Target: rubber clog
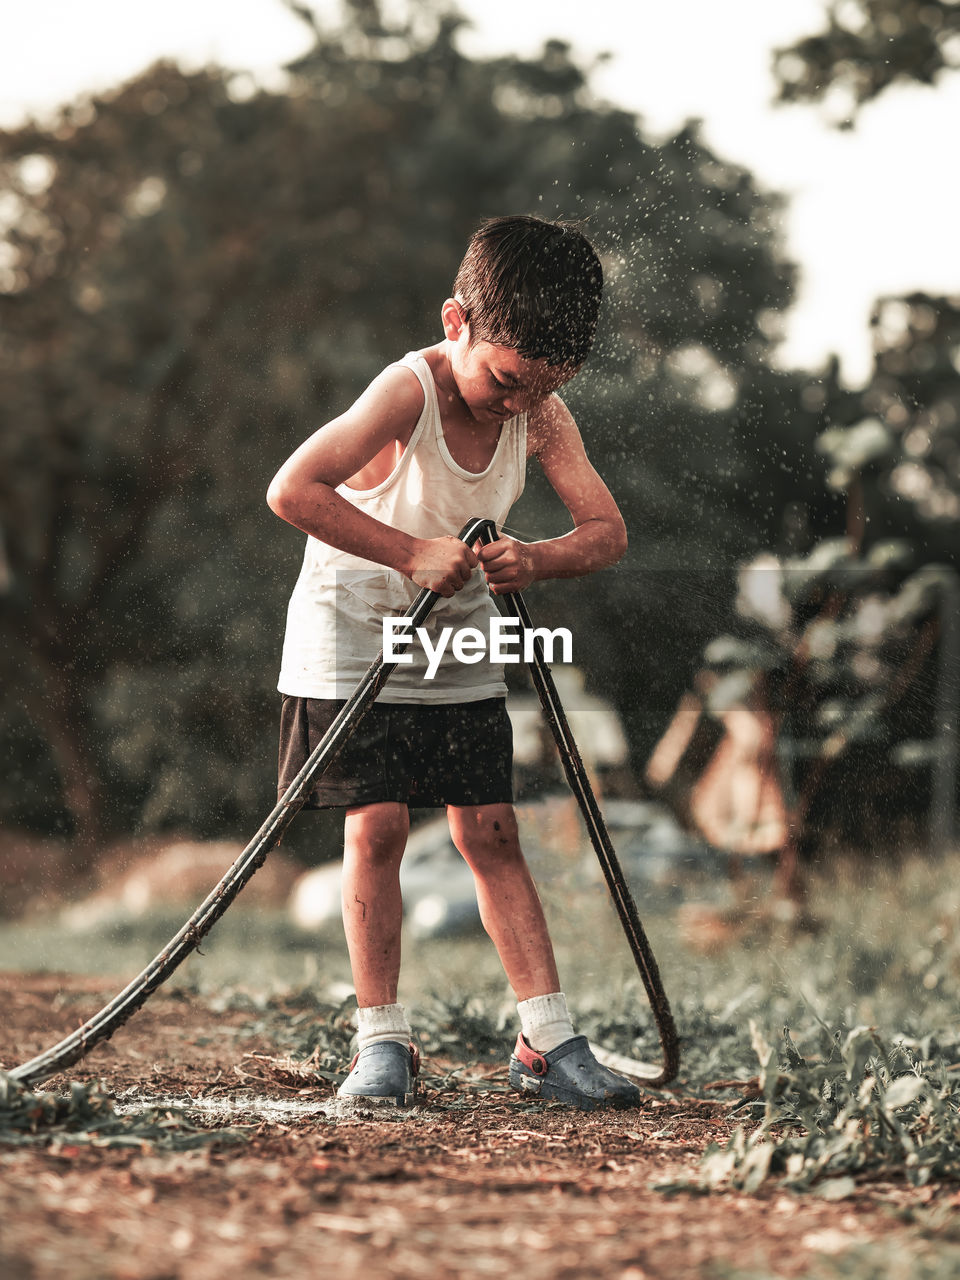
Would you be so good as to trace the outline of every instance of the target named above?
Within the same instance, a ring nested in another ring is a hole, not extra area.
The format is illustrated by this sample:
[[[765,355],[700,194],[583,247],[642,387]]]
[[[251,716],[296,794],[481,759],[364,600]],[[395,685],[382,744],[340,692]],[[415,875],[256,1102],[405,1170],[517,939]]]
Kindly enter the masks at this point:
[[[419,1053],[415,1046],[391,1041],[371,1043],[354,1057],[349,1075],[338,1090],[338,1098],[362,1101],[388,1101],[400,1106],[409,1105],[415,1100],[416,1078],[419,1071]]]
[[[601,1065],[593,1055],[586,1037],[576,1036],[567,1040],[546,1054],[537,1053],[520,1034],[510,1060],[509,1077],[511,1085],[527,1096],[535,1096],[564,1103],[582,1110],[591,1110],[604,1107],[617,1108],[637,1106],[641,1101],[641,1089],[624,1077]]]

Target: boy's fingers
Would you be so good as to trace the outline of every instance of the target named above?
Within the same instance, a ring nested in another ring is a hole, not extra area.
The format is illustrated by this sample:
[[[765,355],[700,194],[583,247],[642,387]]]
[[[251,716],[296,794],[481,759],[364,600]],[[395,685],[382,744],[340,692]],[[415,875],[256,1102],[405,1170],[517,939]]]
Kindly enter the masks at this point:
[[[505,555],[510,551],[510,544],[504,540],[500,540],[495,543],[485,544],[480,547],[479,554],[480,559],[485,565],[500,558]]]
[[[513,580],[516,576],[514,566],[506,564],[498,566],[484,566],[484,577],[488,583],[501,583]]]
[[[454,545],[454,549],[458,557],[464,559],[471,570],[479,563],[477,556],[472,548],[455,537],[450,535],[448,541]]]

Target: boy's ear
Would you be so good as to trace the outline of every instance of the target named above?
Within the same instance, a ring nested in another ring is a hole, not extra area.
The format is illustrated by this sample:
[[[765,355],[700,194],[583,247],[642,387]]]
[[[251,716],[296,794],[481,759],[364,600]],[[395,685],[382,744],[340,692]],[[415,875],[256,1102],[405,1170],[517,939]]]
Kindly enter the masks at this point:
[[[461,305],[456,299],[448,298],[444,303],[441,309],[441,316],[445,338],[452,342],[456,342],[467,328],[467,322]]]

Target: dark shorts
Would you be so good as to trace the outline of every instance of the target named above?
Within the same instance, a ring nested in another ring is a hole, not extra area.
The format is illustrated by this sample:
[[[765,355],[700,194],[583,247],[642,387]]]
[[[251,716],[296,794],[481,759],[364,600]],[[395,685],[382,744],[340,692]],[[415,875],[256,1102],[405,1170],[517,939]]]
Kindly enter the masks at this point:
[[[305,808],[349,807],[393,800],[413,807],[468,806],[512,802],[512,728],[503,698],[495,698],[459,704],[415,705],[374,702],[340,752],[313,785]],[[281,797],[321,739],[344,702],[301,698],[284,694],[281,709],[278,792]]]

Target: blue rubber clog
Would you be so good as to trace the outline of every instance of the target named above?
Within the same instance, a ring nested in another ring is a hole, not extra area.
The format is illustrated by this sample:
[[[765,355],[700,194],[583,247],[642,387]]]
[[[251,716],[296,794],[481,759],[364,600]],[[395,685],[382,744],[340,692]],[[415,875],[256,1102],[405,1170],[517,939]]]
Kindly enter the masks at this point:
[[[373,1101],[389,1101],[399,1106],[410,1105],[414,1100],[416,1088],[416,1077],[419,1071],[419,1053],[413,1044],[405,1045],[398,1042],[386,1041],[372,1044],[364,1048],[354,1057],[349,1075],[338,1090],[338,1098]]]
[[[586,1110],[604,1107],[620,1108],[640,1105],[641,1089],[624,1077],[601,1065],[591,1052],[586,1036],[576,1036],[567,1040],[546,1054],[541,1054],[533,1050],[521,1033],[510,1061],[509,1076],[511,1085],[524,1094],[557,1101]]]

